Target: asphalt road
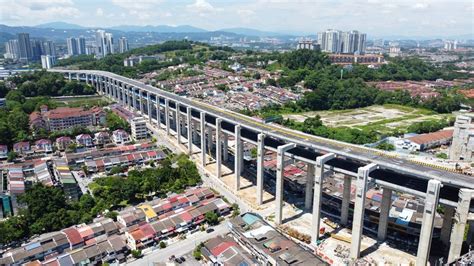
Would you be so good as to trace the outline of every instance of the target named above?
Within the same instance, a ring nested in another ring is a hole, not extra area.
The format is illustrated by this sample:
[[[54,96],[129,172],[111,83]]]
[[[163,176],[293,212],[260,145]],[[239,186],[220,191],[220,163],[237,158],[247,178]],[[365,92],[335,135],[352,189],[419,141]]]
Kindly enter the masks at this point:
[[[292,142],[309,149],[327,152],[332,152],[340,156],[364,163],[371,162],[377,163],[382,169],[388,169],[401,174],[406,175],[418,176],[425,180],[433,178],[441,181],[446,184],[462,187],[474,188],[471,177],[441,169],[434,166],[423,165],[395,156],[388,155],[381,151],[314,136],[293,130],[277,126],[266,124],[246,116],[176,95],[145,84],[113,73],[103,71],[87,70],[73,71],[75,70],[60,70],[54,69],[50,71],[100,75],[115,79],[130,86],[138,87],[144,90],[169,98],[173,101],[179,102],[185,105],[193,106],[194,109],[203,111],[212,115],[216,115],[231,123],[239,124],[257,132],[262,132],[269,136],[286,141]]]
[[[226,220],[220,224],[213,227],[214,231],[210,233],[203,232],[199,231],[195,233],[190,235],[184,240],[178,241],[170,245],[164,249],[158,249],[149,254],[144,255],[142,258],[126,264],[124,265],[136,266],[151,265],[155,262],[168,262],[168,258],[174,255],[178,257],[182,256],[188,253],[193,251],[198,244],[216,236],[221,235],[227,234],[229,230],[226,224]]]

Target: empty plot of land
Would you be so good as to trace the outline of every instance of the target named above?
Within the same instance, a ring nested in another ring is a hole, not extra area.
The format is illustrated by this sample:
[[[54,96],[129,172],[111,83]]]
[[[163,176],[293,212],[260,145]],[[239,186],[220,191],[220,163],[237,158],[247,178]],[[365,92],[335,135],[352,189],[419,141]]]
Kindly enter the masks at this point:
[[[284,119],[288,118],[302,123],[307,118],[314,117],[319,115],[324,125],[331,127],[350,127],[362,129],[372,129],[378,131],[386,131],[398,128],[400,129],[405,128],[414,123],[429,120],[439,120],[447,118],[447,115],[436,114],[429,110],[396,105],[376,105],[367,107],[355,109],[345,110],[319,111],[309,112],[297,114],[290,114],[284,115]]]

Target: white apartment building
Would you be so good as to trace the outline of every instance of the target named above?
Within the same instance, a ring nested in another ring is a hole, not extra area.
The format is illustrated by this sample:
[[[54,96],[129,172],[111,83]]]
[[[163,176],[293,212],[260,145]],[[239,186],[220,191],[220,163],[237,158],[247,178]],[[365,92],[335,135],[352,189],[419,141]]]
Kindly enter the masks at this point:
[[[136,117],[130,120],[130,121],[132,140],[137,140],[146,139],[147,137],[147,128],[145,119],[141,117]]]

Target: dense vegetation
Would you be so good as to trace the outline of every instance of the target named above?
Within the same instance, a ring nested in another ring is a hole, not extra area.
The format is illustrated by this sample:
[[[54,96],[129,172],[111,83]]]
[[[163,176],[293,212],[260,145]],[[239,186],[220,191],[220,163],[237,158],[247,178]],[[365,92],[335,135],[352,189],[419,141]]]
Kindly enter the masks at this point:
[[[337,140],[357,144],[362,144],[375,142],[377,139],[377,135],[373,131],[362,130],[351,128],[339,127],[341,128],[331,128],[324,125],[318,116],[312,118],[308,118],[302,123],[291,120],[284,120],[282,124],[290,128],[314,135]]]
[[[119,116],[113,112],[111,111],[107,111],[106,116],[106,125],[109,129],[109,130],[113,131],[118,129],[122,129],[130,133],[130,127],[129,123]]]
[[[450,113],[459,109],[465,98],[454,90],[449,91],[445,90],[439,91],[440,96],[427,99],[422,99],[418,97],[412,97],[408,91],[401,90],[395,91],[387,91],[379,90],[367,84],[366,81],[391,80],[433,80],[438,78],[451,79],[465,77],[464,74],[460,74],[445,68],[438,68],[417,58],[395,59],[378,69],[371,69],[366,66],[356,64],[351,68],[345,68],[335,65],[331,65],[326,54],[319,51],[303,50],[297,50],[292,52],[282,54],[278,56],[278,62],[274,63],[282,72],[282,77],[277,80],[267,80],[267,84],[290,87],[300,83],[305,87],[311,90],[304,95],[301,100],[283,105],[274,105],[268,106],[255,113],[244,111],[243,113],[250,115],[259,115],[264,118],[279,117],[276,121],[291,128],[315,135],[357,144],[362,144],[376,141],[379,137],[376,131],[370,130],[362,130],[350,128],[328,128],[322,124],[319,117],[309,118],[302,123],[281,119],[281,114],[309,111],[353,109],[372,105],[395,104],[427,109],[440,113]],[[425,133],[448,126],[447,120],[440,122],[425,122],[421,125],[414,125],[408,129],[412,132]]]
[[[134,170],[128,172],[127,178],[113,176],[98,179],[92,183],[90,187],[95,198],[100,200],[99,204],[106,207],[119,205],[125,203],[135,203],[142,200],[148,195],[154,194],[159,195],[164,195],[170,191],[179,192],[189,186],[193,186],[200,182],[200,176],[196,167],[192,161],[191,162],[185,154],[170,156],[163,160],[158,168],[148,168],[140,171]]]
[[[167,41],[161,44],[151,45],[130,50],[125,53],[108,55],[101,59],[92,61],[91,57],[84,56],[80,57],[74,57],[60,61],[59,65],[66,66],[75,65],[80,69],[94,69],[108,71],[135,79],[140,74],[146,73],[168,67],[184,63],[188,63],[192,65],[201,64],[208,60],[226,60],[231,55],[233,50],[228,47],[211,47],[206,44],[183,40],[185,41]],[[134,67],[124,66],[123,60],[131,56],[146,55],[154,55],[157,54],[168,54],[172,56],[164,60],[156,59],[146,59]]]
[[[68,201],[62,189],[54,187],[46,187],[40,183],[36,183],[22,195],[18,197],[20,203],[25,204],[26,208],[21,210],[19,215],[14,216],[0,223],[0,244],[7,244],[18,241],[36,234],[60,230],[69,226],[80,223],[90,223],[92,219],[106,210],[114,209],[128,202],[136,203],[144,200],[145,196],[155,193],[160,196],[164,196],[169,191],[179,192],[188,186],[196,185],[201,179],[194,163],[185,155],[175,155],[168,157],[160,163],[159,168],[129,171],[129,178],[113,177],[107,177],[96,180],[92,185],[93,195],[87,194],[82,195],[79,201]],[[104,216],[114,218],[118,214],[114,211],[110,211]]]
[[[405,80],[409,79],[420,80],[425,79],[432,80],[438,78],[452,79],[466,76],[447,69],[437,68],[417,58],[399,59],[394,59],[388,64],[378,69],[371,69],[363,65],[355,65],[350,69],[345,69],[340,66],[330,64],[326,54],[319,51],[299,50],[280,55],[278,63],[283,70],[282,78],[276,81],[272,81],[283,87],[293,86],[303,80],[305,88],[312,89],[303,98],[295,104],[291,103],[286,107],[295,111],[311,110],[348,109],[368,106],[375,104],[399,104],[430,109],[442,113],[448,113],[458,109],[464,97],[456,93],[443,91],[440,97],[425,100],[415,97],[411,97],[407,91],[397,91],[393,92],[379,90],[366,84],[367,81],[382,80]],[[340,76],[342,70],[344,74],[341,80]]]

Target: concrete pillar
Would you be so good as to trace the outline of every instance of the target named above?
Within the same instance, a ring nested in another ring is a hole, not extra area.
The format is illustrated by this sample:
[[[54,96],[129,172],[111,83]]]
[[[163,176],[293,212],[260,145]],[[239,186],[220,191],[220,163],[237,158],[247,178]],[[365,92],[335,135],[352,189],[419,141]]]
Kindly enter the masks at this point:
[[[103,95],[104,95],[104,91],[103,78],[100,76],[96,77],[98,78],[98,85],[99,91],[100,93],[98,94]]]
[[[172,124],[169,126],[173,125],[172,127],[175,131],[176,133],[176,120],[177,122],[176,117],[177,113],[174,111],[176,110],[170,112],[171,117],[172,116],[171,118]],[[175,103],[176,105],[176,102]]]
[[[257,196],[256,201],[257,205],[262,205],[263,203],[263,191],[264,169],[264,164],[265,146],[264,144],[265,134],[261,133],[259,135],[258,133],[257,144],[257,181],[256,179],[257,185]]]
[[[144,105],[143,92],[140,90],[139,89],[139,93],[140,113],[142,115],[144,115]]]
[[[188,154],[191,155],[192,153],[193,134],[192,123],[192,111],[191,107],[187,107],[187,128],[188,150]]]
[[[387,234],[387,230],[389,218],[389,215],[392,203],[392,190],[388,188],[384,187],[383,189],[382,198],[380,209],[380,213],[377,237],[379,241],[385,241]]]
[[[68,74],[68,79],[71,83],[72,79],[72,74],[70,71]]]
[[[155,98],[155,102],[156,114],[157,118],[156,119],[158,127],[159,130],[161,127],[161,119],[160,102],[159,97],[156,93]]]
[[[228,161],[228,135],[227,133],[223,133],[223,161]]]
[[[76,73],[76,78],[77,82],[80,82],[80,73]]]
[[[345,226],[348,224],[349,210],[349,208],[351,200],[351,187],[352,177],[348,175],[344,175],[343,194],[342,202],[341,207],[341,224]]]
[[[128,85],[122,84],[121,91],[122,100],[122,104],[125,108],[127,104],[127,96],[126,94],[127,86]]]
[[[236,124],[235,129],[235,149],[234,164],[235,184],[235,191],[241,190],[240,189],[240,185],[241,169],[242,167],[240,157],[242,157],[240,145],[242,145],[241,140],[241,126]]]
[[[222,151],[221,132],[221,127],[222,119],[217,117],[216,122],[216,168],[216,174],[217,178],[221,178],[221,173],[222,155]]]
[[[315,168],[313,164],[308,164],[307,167],[306,185],[305,188],[305,208],[309,210],[312,206],[313,188],[314,184]]]
[[[455,212],[455,208],[451,206],[446,205],[444,211],[443,222],[440,235],[440,239],[442,243],[448,246],[450,245],[449,241],[450,241],[451,232],[452,228],[454,212]]]
[[[191,124],[192,122],[192,129],[193,127],[192,134],[192,138],[193,140],[197,140],[198,138],[198,127],[197,122],[192,121]]]
[[[374,163],[358,168],[358,174],[356,184],[356,195],[355,199],[353,220],[352,229],[352,236],[351,245],[350,258],[354,260],[358,259],[360,256],[360,252],[361,240],[363,231],[363,227],[366,195],[368,178],[370,173],[378,167]]]
[[[200,120],[201,126],[200,124],[201,130],[201,156],[202,166],[205,167],[206,165],[206,144],[205,131],[206,129],[205,114],[206,113],[202,112],[200,114]]]
[[[469,189],[461,188],[459,191],[459,198],[457,206],[455,212],[451,236],[450,246],[448,258],[448,264],[453,262],[460,257],[463,240],[468,216],[469,216],[469,210],[470,204],[474,191]]]
[[[336,155],[332,153],[327,154],[323,155],[316,158],[316,166],[314,177],[314,182],[312,212],[311,238],[311,242],[315,247],[319,238],[319,234],[321,215],[321,210],[322,190],[324,178],[324,165],[330,160],[335,159]]]
[[[164,113],[166,125],[166,134],[169,135],[170,135],[170,125],[169,108],[169,102],[168,98],[165,98],[165,108]]]
[[[276,189],[275,198],[276,204],[275,219],[275,223],[278,225],[282,223],[283,217],[283,189],[284,179],[285,157],[285,152],[295,147],[297,145],[293,143],[289,143],[284,145],[278,146],[277,151],[277,164],[276,185]]]
[[[87,74],[85,74],[85,80],[87,85],[91,84],[90,83],[89,79],[89,75]]]
[[[177,139],[178,145],[181,144],[181,127],[180,110],[180,106],[179,102],[176,102],[175,104],[176,108],[175,113],[176,111],[175,119],[176,127]]]
[[[439,194],[441,186],[441,182],[436,180],[431,179],[428,183],[426,195],[425,200],[425,205],[423,213],[423,217],[418,247],[416,265],[427,265],[428,260],[430,251],[434,222],[436,211],[439,199]]]
[[[212,132],[212,128],[210,127],[208,127],[207,130],[207,151],[210,156],[212,156],[213,140]]]
[[[152,106],[151,99],[151,95],[148,91],[147,96],[147,112],[149,120],[150,125],[152,122]]]
[[[241,165],[240,169],[240,173],[241,175],[244,171],[244,144],[242,140],[240,142],[240,155],[241,153],[240,160],[240,165]]]

